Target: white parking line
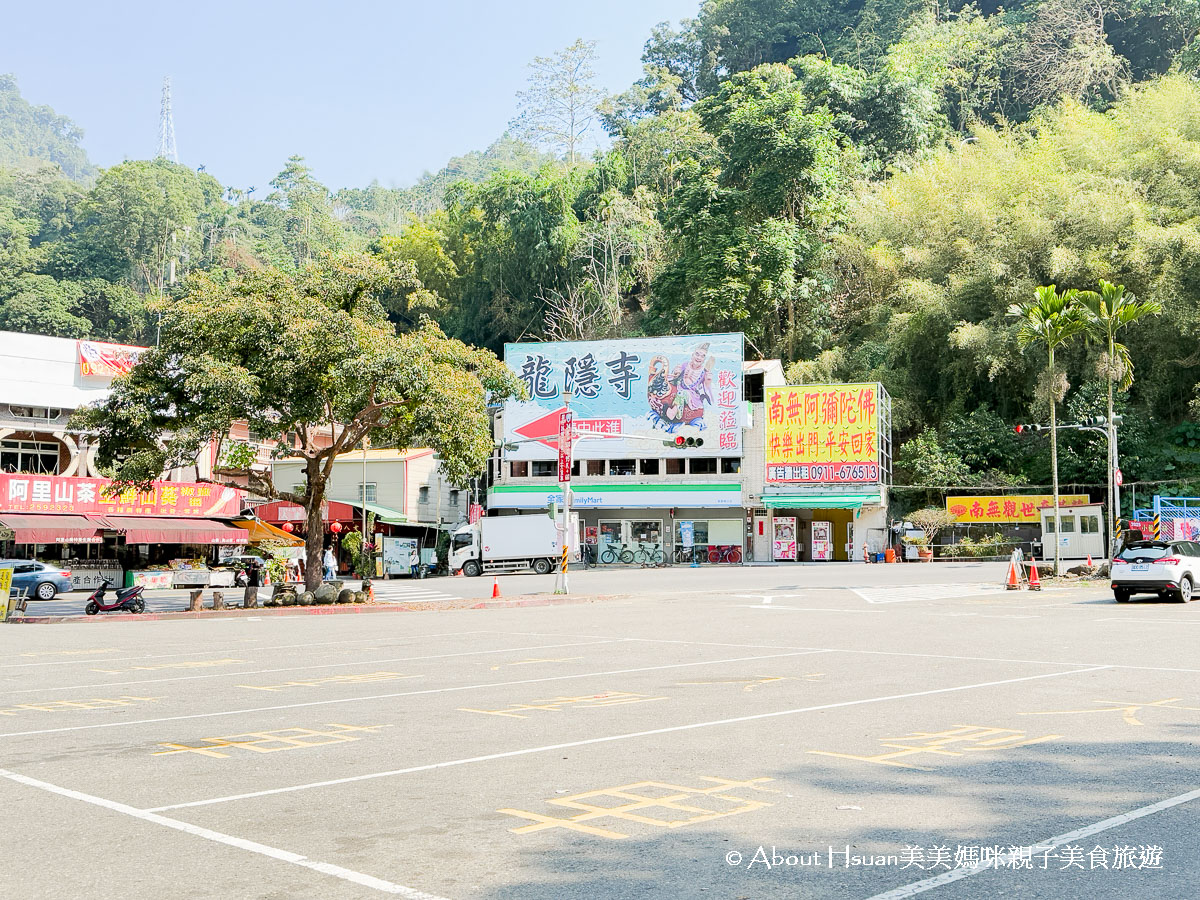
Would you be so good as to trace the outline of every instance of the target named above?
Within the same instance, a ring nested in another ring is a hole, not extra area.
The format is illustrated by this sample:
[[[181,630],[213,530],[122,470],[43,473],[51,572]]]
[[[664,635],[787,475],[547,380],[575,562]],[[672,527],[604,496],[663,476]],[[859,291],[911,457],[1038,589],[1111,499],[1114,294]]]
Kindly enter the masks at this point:
[[[385,893],[406,897],[410,900],[444,900],[444,898],[338,866],[313,860],[301,855],[201,827],[113,801],[65,788],[0,768],[0,776],[20,784],[97,806],[150,823],[159,825],[211,841],[309,869]]]
[[[210,648],[176,653],[156,654],[122,657],[105,657],[98,654],[90,654],[67,660],[51,661],[36,663],[1,664],[0,669],[37,667],[86,663],[130,661],[148,659],[157,659],[231,652],[254,652],[283,649],[306,649],[316,647],[363,643],[378,643],[381,638],[368,638],[286,645],[260,646],[248,646],[244,644],[233,648]],[[406,636],[411,641],[414,637],[421,640],[436,637],[454,637],[478,634],[488,634],[492,632],[482,631],[439,633],[426,635]]]
[[[564,749],[633,739],[719,726],[790,716],[805,713],[942,694],[1085,673],[1105,668],[1101,666],[999,680],[833,703],[659,728],[645,731],[612,735],[498,753],[342,778],[157,807],[150,811],[157,811],[203,806],[395,776]]]
[[[1141,671],[1195,673],[1200,672],[1200,668],[1134,665],[1091,661],[1052,660],[966,656],[960,655],[920,653],[900,651],[869,650],[856,648],[812,647],[793,645],[771,645],[667,639],[661,639],[566,633],[516,632],[502,632],[506,634],[519,636],[584,637],[600,638],[605,637],[626,642],[664,643],[701,646],[713,646],[752,649],[787,650],[818,650],[824,652],[955,660],[973,662],[993,662],[1060,666],[1064,665]]]
[[[806,655],[823,652],[818,650],[759,655],[729,659],[713,660],[564,675],[428,689],[260,707],[162,717],[138,720],[110,722],[17,732],[0,733],[0,738],[77,731],[193,719],[209,718],[288,709],[445,693],[576,679],[728,663],[746,662]]]
[[[104,687],[162,683],[167,682],[278,673],[282,672],[350,666],[358,666],[482,655],[488,655],[554,648],[597,645],[620,642],[619,638],[555,644],[463,652],[412,657],[399,657],[369,660],[351,660],[345,662],[283,667],[249,671],[243,670],[155,679],[134,680],[118,682],[99,682],[90,684],[14,690],[0,690],[0,694],[21,694],[68,690],[79,690]]]
[[[1182,804],[1200,798],[1200,789],[1189,792],[1137,809],[1049,839],[1032,846],[1031,851],[1035,853],[1045,852],[1066,844],[1087,838],[1093,835]],[[1016,854],[1011,851],[972,867],[956,869],[873,896],[868,900],[901,900],[958,880],[1011,863]]]

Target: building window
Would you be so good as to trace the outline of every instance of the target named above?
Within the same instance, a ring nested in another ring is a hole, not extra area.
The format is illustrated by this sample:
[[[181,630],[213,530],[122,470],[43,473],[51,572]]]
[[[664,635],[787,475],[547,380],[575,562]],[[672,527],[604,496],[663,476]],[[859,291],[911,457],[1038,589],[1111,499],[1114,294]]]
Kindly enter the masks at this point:
[[[292,489],[293,493],[299,494],[301,495],[305,493],[307,486],[304,482],[299,484],[295,484]]]
[[[419,491],[418,502],[422,504],[429,504],[430,487],[426,486],[420,486]]]
[[[580,460],[576,459],[572,462],[571,472],[573,477],[579,477],[581,469],[581,465]]]
[[[686,460],[682,458],[669,458],[665,460],[665,474],[670,475],[681,475],[686,473]]]
[[[615,476],[627,476],[636,474],[636,460],[632,459],[616,459],[609,461],[609,474]]]
[[[41,421],[49,421],[58,419],[61,414],[61,409],[55,408],[9,405],[8,409],[11,417],[22,419],[31,419]]]
[[[510,477],[515,478],[526,478],[529,474],[529,467],[527,461],[512,461],[510,464]]]
[[[660,472],[660,460],[656,459],[642,459],[639,461],[640,473],[643,475],[658,475]]]
[[[1084,534],[1096,534],[1100,533],[1099,524],[1099,518],[1095,516],[1080,516],[1080,531]]]
[[[605,473],[605,460],[587,460],[587,475],[592,476],[603,476]]]
[[[717,470],[717,462],[716,458],[691,458],[689,461],[689,474],[716,474]]]
[[[367,482],[365,485],[360,482],[356,485],[356,491],[359,502],[377,503],[377,483]],[[364,499],[364,487],[365,489],[365,502]]]
[[[535,477],[554,477],[557,473],[557,461],[548,461],[536,460],[531,462],[532,468],[532,475]]]
[[[57,474],[59,469],[59,447],[57,443],[32,441],[10,441],[0,441],[0,470],[6,473]]]
[[[721,458],[721,474],[739,474],[741,462],[740,458]]]
[[[1063,534],[1075,532],[1075,520],[1074,516],[1066,517],[1068,516],[1061,516],[1061,531]]]
[[[459,491],[454,489],[449,491],[449,505],[455,507],[459,504]]]

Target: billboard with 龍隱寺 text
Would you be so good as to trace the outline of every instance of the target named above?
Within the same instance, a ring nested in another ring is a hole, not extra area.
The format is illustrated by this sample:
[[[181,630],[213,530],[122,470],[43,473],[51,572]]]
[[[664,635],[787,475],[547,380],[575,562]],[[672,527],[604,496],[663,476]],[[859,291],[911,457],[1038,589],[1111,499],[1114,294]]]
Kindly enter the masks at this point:
[[[526,399],[508,401],[504,408],[504,435],[508,460],[557,460],[559,421],[569,395],[573,424],[573,459],[686,455],[741,456],[743,422],[743,336],[737,333],[561,342],[517,343],[505,345],[505,362],[525,385]],[[679,438],[701,442],[683,450],[663,445]]]

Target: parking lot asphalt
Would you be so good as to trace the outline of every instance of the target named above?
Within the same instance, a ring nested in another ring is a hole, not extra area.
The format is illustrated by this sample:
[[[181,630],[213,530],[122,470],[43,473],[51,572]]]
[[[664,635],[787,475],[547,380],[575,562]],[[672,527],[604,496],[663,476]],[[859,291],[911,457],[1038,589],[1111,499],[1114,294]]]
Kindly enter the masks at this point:
[[[1002,563],[895,564],[888,566],[841,563],[815,563],[809,564],[728,566],[712,565],[693,567],[684,565],[659,568],[608,566],[587,569],[572,567],[569,578],[572,593],[587,595],[637,594],[667,591],[677,595],[687,592],[725,591],[747,593],[830,587],[873,590],[913,585],[980,583],[1001,584],[1006,569]],[[490,577],[445,576],[416,579],[405,577],[374,580],[373,587],[379,601],[411,605],[432,604],[457,600],[491,598],[494,582],[504,596],[526,596],[553,593],[556,577],[516,573]],[[66,593],[51,601],[28,600],[28,616],[83,616],[88,591]],[[161,612],[187,609],[188,590],[146,591],[147,612]],[[240,603],[243,592],[241,588],[222,588],[227,603]],[[204,589],[204,605],[211,605],[212,589]],[[260,597],[266,597],[270,587],[260,589]]]
[[[944,567],[895,566],[905,584],[807,585],[779,570],[727,589],[717,579],[630,589],[615,599],[582,605],[367,616],[221,619],[11,627],[0,631],[0,801],[11,835],[0,869],[7,896],[111,898],[184,892],[219,897],[587,898],[1178,897],[1195,893],[1200,675],[1192,645],[1200,604],[1118,603],[1097,587],[1005,593],[983,568],[962,569],[956,583],[921,582]]]

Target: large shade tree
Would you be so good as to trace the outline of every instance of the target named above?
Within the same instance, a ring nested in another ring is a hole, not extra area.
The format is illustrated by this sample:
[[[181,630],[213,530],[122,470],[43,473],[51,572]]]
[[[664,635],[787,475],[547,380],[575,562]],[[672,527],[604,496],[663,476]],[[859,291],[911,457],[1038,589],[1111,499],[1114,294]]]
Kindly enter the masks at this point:
[[[197,277],[187,297],[163,306],[161,344],[146,352],[130,374],[116,381],[109,399],[78,414],[76,423],[98,435],[100,465],[112,467],[119,482],[144,485],[172,467],[191,465],[216,441],[220,462],[217,483],[245,483],[259,496],[296,502],[306,508],[306,580],[309,590],[320,585],[323,532],[321,510],[335,458],[367,438],[378,446],[429,446],[439,452],[443,469],[452,481],[462,483],[481,470],[493,445],[485,401],[518,394],[519,382],[493,355],[448,338],[432,323],[398,336],[377,298],[411,287],[411,268],[362,254],[344,254],[292,272],[268,269],[226,281]],[[231,425],[244,421],[255,434],[279,441],[276,456],[303,460],[306,479],[303,489],[276,486],[269,472],[252,468],[254,448],[229,441]]]

